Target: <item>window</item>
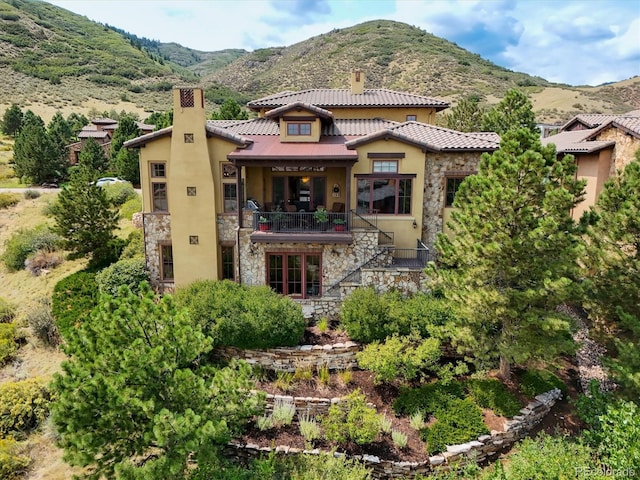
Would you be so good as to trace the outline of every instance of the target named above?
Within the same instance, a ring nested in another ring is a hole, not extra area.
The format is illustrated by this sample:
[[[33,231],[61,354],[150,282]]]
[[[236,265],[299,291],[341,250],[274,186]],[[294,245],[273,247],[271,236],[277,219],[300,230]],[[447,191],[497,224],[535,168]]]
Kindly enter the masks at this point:
[[[376,176],[364,177],[357,178],[357,208],[359,212],[388,214],[411,214],[412,186],[412,179],[405,175],[389,178],[384,178]]]
[[[398,162],[393,160],[389,161],[385,160],[373,160],[372,171],[375,173],[398,173]]]
[[[417,121],[417,116],[415,115],[407,115],[406,117],[406,121]]]
[[[161,244],[160,247],[160,264],[161,268],[160,277],[162,281],[173,281],[174,279],[173,259],[172,246],[171,244]]]
[[[167,212],[168,210],[167,191],[167,187],[165,182],[153,182],[152,185],[152,212]]]
[[[287,122],[287,135],[296,136],[307,136],[311,135],[311,123],[305,122]]]
[[[152,163],[150,164],[151,172],[151,177],[156,178],[166,178],[166,164],[164,163]]]
[[[237,212],[237,185],[234,183],[223,183],[223,199],[224,207],[223,211],[226,213],[232,213]]]
[[[195,106],[194,90],[190,89],[182,88],[180,91],[180,106],[183,108],[190,108]]]
[[[234,250],[234,247],[230,245],[229,246],[223,245],[221,247],[221,253],[222,279],[236,280],[235,279]]]
[[[319,254],[290,253],[268,254],[268,266],[267,264],[268,283],[271,288],[278,293],[306,298],[321,295],[321,260]]]
[[[446,178],[445,207],[452,207],[455,197],[461,183],[464,181],[464,177],[450,177]]]

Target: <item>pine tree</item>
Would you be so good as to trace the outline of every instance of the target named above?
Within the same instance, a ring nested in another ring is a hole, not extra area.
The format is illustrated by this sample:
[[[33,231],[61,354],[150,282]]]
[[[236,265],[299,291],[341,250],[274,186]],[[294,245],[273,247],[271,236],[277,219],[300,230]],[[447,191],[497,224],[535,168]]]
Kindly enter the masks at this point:
[[[77,170],[72,173],[70,182],[60,193],[53,209],[55,221],[54,231],[62,237],[65,249],[70,250],[75,257],[91,256],[94,262],[109,257],[109,251],[115,238],[113,232],[117,228],[118,218],[118,212],[112,210],[104,189],[96,186],[94,182],[98,173],[85,165],[81,165]]]
[[[34,183],[41,183],[49,181],[56,181],[66,176],[67,161],[66,157],[62,156],[56,145],[51,139],[44,128],[44,124],[32,119],[23,125],[15,141],[13,159],[15,172],[18,177],[25,178]]]
[[[70,125],[58,110],[52,118],[47,127],[47,132],[57,149],[61,158],[68,158],[68,145],[72,142],[74,135]]]
[[[78,164],[86,167],[90,170],[95,171],[96,177],[102,172],[106,172],[109,168],[109,161],[101,145],[92,138],[87,139],[87,140],[79,154]]]
[[[482,130],[482,121],[485,114],[485,109],[479,103],[479,99],[474,97],[460,99],[456,106],[452,108],[448,112],[443,115],[444,122],[443,123],[446,128],[464,132],[477,132]]]
[[[436,287],[447,297],[457,302],[462,314],[454,342],[480,362],[491,362],[499,358],[501,377],[510,378],[512,364],[524,364],[529,360],[549,359],[572,348],[570,319],[557,311],[556,307],[571,298],[578,272],[577,260],[583,250],[577,228],[570,215],[570,211],[582,194],[584,184],[574,180],[575,164],[571,155],[557,161],[554,145],[543,147],[536,135],[525,129],[505,132],[499,151],[481,156],[478,174],[468,177],[461,185],[455,197],[451,226],[455,236],[451,239],[441,234],[436,243],[441,264],[433,272]]]
[[[73,465],[88,467],[88,478],[110,478],[181,479],[187,477],[188,462],[210,464],[233,435],[239,434],[244,424],[261,410],[263,399],[248,392],[253,387],[248,364],[232,362],[228,367],[218,369],[203,365],[203,360],[212,347],[212,342],[184,311],[177,310],[169,295],[157,301],[147,284],[143,283],[137,296],[123,286],[117,298],[103,297],[100,304],[64,348],[70,359],[63,363],[63,375],[57,375],[52,386],[59,397],[52,410],[52,418],[60,433],[59,445],[65,449],[64,458]]]
[[[4,113],[2,123],[2,132],[7,135],[16,136],[20,130],[22,123],[23,114],[19,106],[13,103]]]
[[[615,177],[607,182],[591,214],[598,218],[594,225],[588,229],[588,255],[586,263],[586,273],[589,287],[586,304],[594,318],[609,325],[616,335],[615,343],[618,350],[617,360],[613,361],[611,365],[617,381],[628,396],[637,398],[640,393],[640,149],[634,161],[629,164]]]
[[[246,111],[242,109],[240,105],[236,101],[232,99],[226,99],[221,106],[219,111],[212,114],[211,117],[212,120],[220,120],[229,119],[244,120],[248,119],[248,115]]]
[[[517,89],[510,89],[500,102],[484,114],[482,121],[482,131],[494,131],[500,135],[512,129],[516,129],[525,128],[534,134],[539,135],[539,131],[536,125],[535,118],[531,102],[523,92]]]
[[[133,185],[140,185],[139,160],[139,154],[137,149],[130,151],[123,147],[124,142],[140,135],[141,132],[136,123],[135,119],[129,115],[123,115],[120,119],[111,142],[111,163],[119,177],[131,182]]]

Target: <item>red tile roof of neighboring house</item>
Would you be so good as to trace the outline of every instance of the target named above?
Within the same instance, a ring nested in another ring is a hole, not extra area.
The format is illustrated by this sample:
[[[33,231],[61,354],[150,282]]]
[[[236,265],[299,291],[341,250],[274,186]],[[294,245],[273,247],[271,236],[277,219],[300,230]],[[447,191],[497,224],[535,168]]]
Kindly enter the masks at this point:
[[[618,128],[629,134],[638,138],[640,138],[640,117],[626,117],[620,116],[606,123],[601,125],[593,131],[589,138],[595,138],[599,133],[608,128]]]
[[[92,123],[96,125],[105,125],[116,124],[118,120],[114,120],[109,118],[97,118],[92,120]]]
[[[594,133],[597,129],[589,129],[585,130],[566,131],[541,139],[542,145],[554,144],[556,147],[556,152],[560,154],[575,153],[592,153],[611,146],[615,145],[615,141],[587,141],[588,138],[592,137]]]
[[[346,145],[351,149],[382,138],[384,139],[391,138],[411,144],[426,151],[493,151],[499,149],[499,142],[483,138],[470,134],[418,122],[406,122],[396,126],[367,135],[363,137],[351,140]]]
[[[295,102],[302,102],[323,108],[356,107],[370,108],[381,107],[431,107],[439,111],[450,107],[447,102],[428,97],[384,89],[365,89],[362,94],[354,94],[348,89],[311,89],[298,92],[286,91],[249,102],[247,106],[255,111],[264,108],[275,108]]]
[[[281,160],[285,161],[306,160],[340,160],[357,161],[358,155],[356,151],[348,150],[345,144],[345,138],[339,137],[322,137],[320,142],[300,143],[281,143],[279,136],[255,136],[252,143],[245,148],[235,150],[226,157],[230,160]]]
[[[640,118],[640,110],[635,110],[622,114],[579,114],[572,118],[559,129],[565,130],[576,123],[580,123],[590,128],[594,128],[618,119],[625,117]]]
[[[154,130],[156,125],[146,124],[142,122],[141,122],[135,121],[136,125],[140,130],[150,132]],[[115,123],[107,125],[102,128],[105,130],[114,130],[118,128],[118,122],[115,122]]]
[[[100,139],[109,137],[110,138],[111,136],[109,132],[104,130],[96,130],[82,129],[78,134],[78,138],[100,138]]]

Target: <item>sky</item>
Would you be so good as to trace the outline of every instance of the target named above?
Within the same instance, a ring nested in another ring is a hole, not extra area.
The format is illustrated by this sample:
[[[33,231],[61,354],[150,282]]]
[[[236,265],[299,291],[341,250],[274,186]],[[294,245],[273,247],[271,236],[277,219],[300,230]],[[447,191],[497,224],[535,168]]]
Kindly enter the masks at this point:
[[[278,46],[289,46],[320,34],[371,20],[382,19],[404,22],[446,39],[505,68],[542,77],[550,81],[575,85],[593,85],[624,80],[640,74],[640,0],[232,0],[49,0],[49,2],[98,22],[111,25],[136,35],[163,42],[174,42],[196,50],[209,51],[237,48],[249,50]]]

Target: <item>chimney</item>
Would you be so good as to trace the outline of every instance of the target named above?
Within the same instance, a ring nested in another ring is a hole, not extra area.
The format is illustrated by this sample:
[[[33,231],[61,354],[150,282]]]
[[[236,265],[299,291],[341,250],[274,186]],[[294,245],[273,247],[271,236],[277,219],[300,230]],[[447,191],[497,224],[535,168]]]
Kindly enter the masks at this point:
[[[363,94],[364,90],[364,72],[357,70],[351,72],[351,80],[350,84],[351,86],[351,93],[355,95]]]

